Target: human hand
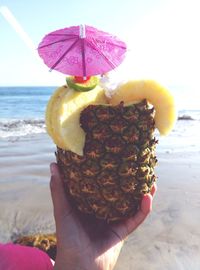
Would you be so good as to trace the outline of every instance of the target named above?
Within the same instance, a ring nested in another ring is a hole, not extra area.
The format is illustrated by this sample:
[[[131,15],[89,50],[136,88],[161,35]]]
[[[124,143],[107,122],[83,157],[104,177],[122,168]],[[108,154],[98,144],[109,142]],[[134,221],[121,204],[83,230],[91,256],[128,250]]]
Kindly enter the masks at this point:
[[[72,270],[112,270],[116,263],[121,249],[125,240],[131,232],[133,232],[146,218],[152,209],[152,200],[156,190],[156,185],[153,186],[151,194],[144,195],[142,200],[140,209],[135,216],[128,219],[117,224],[110,225],[101,220],[94,219],[93,217],[89,217],[85,218],[85,216],[75,210],[72,205],[68,202],[61,175],[58,167],[56,163],[52,163],[50,167],[51,175],[50,187],[54,210],[54,214],[56,226],[57,244],[57,254],[54,269],[59,270],[69,269]]]

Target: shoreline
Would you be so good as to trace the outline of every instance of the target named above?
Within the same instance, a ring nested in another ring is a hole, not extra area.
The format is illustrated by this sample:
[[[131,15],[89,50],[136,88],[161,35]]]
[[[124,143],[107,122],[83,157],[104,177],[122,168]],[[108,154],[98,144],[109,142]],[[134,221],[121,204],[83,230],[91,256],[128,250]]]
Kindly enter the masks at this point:
[[[158,191],[154,199],[153,210],[148,218],[126,241],[115,269],[154,270],[162,269],[167,270],[200,270],[200,235],[199,228],[200,213],[199,209],[200,205],[200,187],[199,183],[200,175],[199,169],[200,159],[200,151],[198,147],[191,147],[185,152],[184,148],[179,148],[164,147],[160,146],[157,151],[158,163],[156,168]],[[0,218],[0,242],[7,242],[14,238],[18,235],[36,233],[40,232],[49,233],[55,231],[52,206],[49,187],[49,163],[55,161],[55,147],[47,134],[38,134],[30,136],[22,137],[17,140],[0,140],[0,169],[1,173],[0,186],[0,199],[1,203]]]

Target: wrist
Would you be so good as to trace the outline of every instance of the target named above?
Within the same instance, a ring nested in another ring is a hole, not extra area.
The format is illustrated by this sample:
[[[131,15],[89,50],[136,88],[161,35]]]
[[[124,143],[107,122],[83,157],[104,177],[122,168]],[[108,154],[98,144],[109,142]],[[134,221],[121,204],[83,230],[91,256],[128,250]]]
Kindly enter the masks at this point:
[[[56,270],[88,270],[82,266],[80,260],[76,257],[77,258],[70,257],[72,256],[62,255],[57,255],[56,257],[55,264],[53,269]]]

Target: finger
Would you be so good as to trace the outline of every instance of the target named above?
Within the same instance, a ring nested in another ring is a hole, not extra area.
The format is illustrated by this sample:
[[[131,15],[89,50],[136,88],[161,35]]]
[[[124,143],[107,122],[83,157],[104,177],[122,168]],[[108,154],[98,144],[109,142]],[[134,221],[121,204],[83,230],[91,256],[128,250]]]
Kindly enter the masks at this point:
[[[67,199],[66,194],[64,187],[62,178],[58,167],[56,163],[52,163],[50,166],[51,178],[50,185],[51,195],[53,203],[54,210],[54,214],[56,222],[62,219],[65,214],[66,216],[68,212],[69,214],[71,210],[71,208]]]
[[[143,197],[141,204],[141,208],[140,209],[134,217],[130,218],[126,221],[127,235],[127,236],[137,228],[146,218],[151,211],[152,209],[152,196],[149,194],[145,194]]]
[[[140,210],[136,213],[136,215],[130,218],[119,224],[113,226],[113,228],[118,235],[120,235],[121,239],[124,239],[138,227],[146,218],[151,211],[152,209],[152,196],[149,194],[145,194],[143,197],[141,204]]]
[[[154,197],[157,191],[157,185],[155,182],[154,185],[153,185],[150,193],[152,196],[153,197]]]

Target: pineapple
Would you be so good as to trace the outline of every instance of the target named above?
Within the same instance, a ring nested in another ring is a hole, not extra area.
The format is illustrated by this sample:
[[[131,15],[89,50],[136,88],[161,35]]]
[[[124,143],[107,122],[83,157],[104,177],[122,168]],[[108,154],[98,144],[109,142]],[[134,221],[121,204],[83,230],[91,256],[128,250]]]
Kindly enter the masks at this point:
[[[98,218],[106,220],[108,222],[115,222],[134,215],[138,211],[143,193],[149,193],[156,179],[154,172],[154,168],[157,162],[155,154],[155,149],[157,142],[154,136],[154,131],[157,127],[161,134],[168,134],[172,128],[176,118],[174,102],[173,98],[169,91],[153,81],[130,81],[116,89],[111,98],[106,97],[103,89],[98,85],[91,91],[78,92],[71,88],[65,86],[58,89],[51,98],[47,107],[46,116],[47,131],[54,141],[57,146],[57,162],[64,176],[67,191],[80,211],[85,213],[94,215]]]

